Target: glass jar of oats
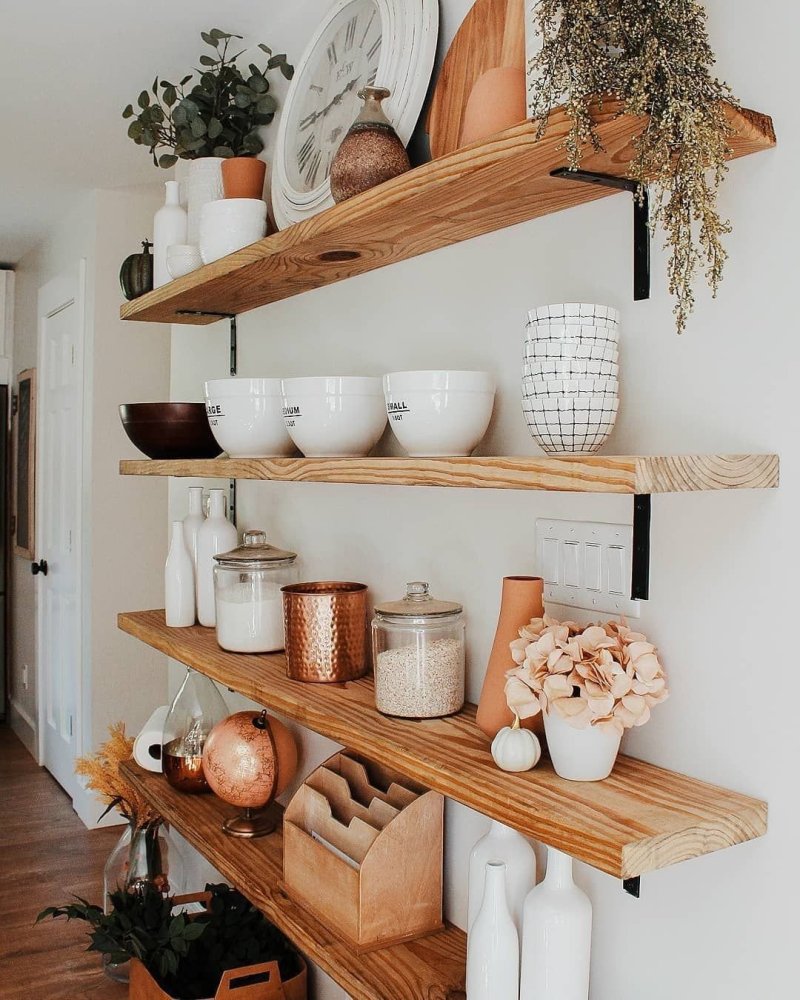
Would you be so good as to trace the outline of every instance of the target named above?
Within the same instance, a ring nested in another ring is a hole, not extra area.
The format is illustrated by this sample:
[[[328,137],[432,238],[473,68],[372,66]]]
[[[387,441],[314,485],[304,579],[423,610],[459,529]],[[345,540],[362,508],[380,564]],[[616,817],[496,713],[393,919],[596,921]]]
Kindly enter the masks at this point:
[[[408,583],[405,599],[376,605],[372,628],[373,655],[375,679],[376,707],[383,714],[409,718],[433,718],[446,716],[459,711],[464,703],[465,669],[465,629],[462,606],[456,603],[437,600],[430,595],[428,584],[424,582]]]

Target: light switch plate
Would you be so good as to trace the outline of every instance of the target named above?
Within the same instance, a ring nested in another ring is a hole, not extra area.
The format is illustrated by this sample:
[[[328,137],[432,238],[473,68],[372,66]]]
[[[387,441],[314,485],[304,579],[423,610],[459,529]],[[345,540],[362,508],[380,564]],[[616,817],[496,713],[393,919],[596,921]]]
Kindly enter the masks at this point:
[[[544,600],[567,606],[633,618],[640,617],[640,601],[630,599],[633,537],[632,525],[545,519],[536,519],[536,548],[537,566],[545,581]]]

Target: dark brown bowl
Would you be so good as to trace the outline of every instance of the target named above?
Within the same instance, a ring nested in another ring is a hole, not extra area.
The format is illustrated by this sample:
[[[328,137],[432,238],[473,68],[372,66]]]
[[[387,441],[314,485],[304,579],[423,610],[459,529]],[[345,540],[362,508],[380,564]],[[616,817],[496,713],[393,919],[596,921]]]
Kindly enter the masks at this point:
[[[211,433],[204,403],[162,402],[158,403],[133,403],[120,405],[120,415],[123,426],[131,442],[150,459],[204,459],[217,457],[222,450]]]

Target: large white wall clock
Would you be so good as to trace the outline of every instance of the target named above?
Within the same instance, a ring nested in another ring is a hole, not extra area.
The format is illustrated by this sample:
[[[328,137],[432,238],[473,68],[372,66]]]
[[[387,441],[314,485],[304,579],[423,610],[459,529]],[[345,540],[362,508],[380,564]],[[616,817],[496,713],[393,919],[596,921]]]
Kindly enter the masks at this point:
[[[276,221],[280,229],[309,217],[333,204],[329,180],[330,165],[341,141],[360,110],[359,90],[366,85],[386,86],[392,93],[383,106],[404,145],[409,141],[423,105],[434,63],[439,19],[438,0],[337,0],[323,19],[300,60],[281,112],[272,172],[272,202]]]

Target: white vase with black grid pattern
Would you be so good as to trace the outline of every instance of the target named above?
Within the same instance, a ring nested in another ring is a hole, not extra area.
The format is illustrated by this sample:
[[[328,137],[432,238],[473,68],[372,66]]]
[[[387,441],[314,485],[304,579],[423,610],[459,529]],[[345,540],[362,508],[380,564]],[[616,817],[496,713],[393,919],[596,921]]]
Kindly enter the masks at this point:
[[[619,313],[610,307],[583,303],[562,303],[533,309],[528,314],[523,363],[523,410],[531,435],[546,453],[594,453],[605,443],[614,427],[619,405],[618,355]]]

